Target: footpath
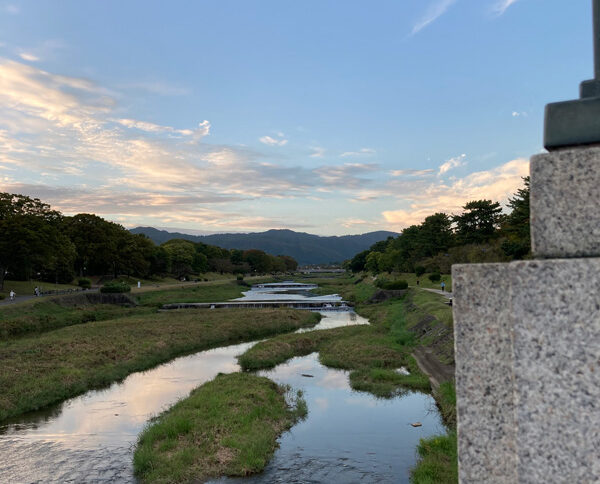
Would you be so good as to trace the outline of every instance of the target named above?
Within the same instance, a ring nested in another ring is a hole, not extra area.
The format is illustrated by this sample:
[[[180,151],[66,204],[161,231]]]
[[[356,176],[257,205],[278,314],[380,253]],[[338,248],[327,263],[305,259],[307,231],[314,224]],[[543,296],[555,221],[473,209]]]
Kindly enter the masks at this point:
[[[423,290],[441,295],[449,299],[453,299],[453,295],[452,292],[444,291],[443,291],[436,289],[427,288],[416,286],[410,286],[412,287]]]

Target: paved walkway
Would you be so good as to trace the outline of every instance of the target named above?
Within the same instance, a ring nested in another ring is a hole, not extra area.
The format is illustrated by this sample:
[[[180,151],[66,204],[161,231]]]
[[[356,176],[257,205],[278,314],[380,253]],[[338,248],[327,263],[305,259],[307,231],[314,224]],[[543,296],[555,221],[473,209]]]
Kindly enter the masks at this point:
[[[36,299],[34,298],[40,299],[45,297],[66,295],[71,294],[78,294],[84,291],[74,291],[70,293],[68,292],[58,294],[50,293],[46,294],[42,294],[39,296],[34,296],[33,294],[23,295],[19,295],[18,293],[14,300],[10,300],[8,294],[4,300],[0,300],[0,306],[20,303],[32,299]],[[93,288],[86,291],[87,292],[98,292],[99,288]]]
[[[436,289],[427,288],[416,286],[411,286],[422,290],[423,290],[438,294],[450,299],[454,298],[452,292],[444,291],[443,291]]]

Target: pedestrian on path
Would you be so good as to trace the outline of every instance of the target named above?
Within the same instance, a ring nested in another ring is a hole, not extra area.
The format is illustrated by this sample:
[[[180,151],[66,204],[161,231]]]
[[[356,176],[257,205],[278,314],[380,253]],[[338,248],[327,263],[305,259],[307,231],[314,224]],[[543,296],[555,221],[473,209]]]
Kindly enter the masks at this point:
[[[441,283],[441,289],[443,293],[445,290],[445,283],[443,280]]]
[[[12,289],[9,294],[10,298],[10,300],[14,300],[15,296],[16,298],[16,294]]]

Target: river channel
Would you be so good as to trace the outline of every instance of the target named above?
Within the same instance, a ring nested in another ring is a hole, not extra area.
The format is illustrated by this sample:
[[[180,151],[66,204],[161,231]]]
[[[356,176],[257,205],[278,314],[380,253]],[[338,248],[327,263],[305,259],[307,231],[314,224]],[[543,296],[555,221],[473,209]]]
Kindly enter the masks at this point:
[[[148,420],[188,394],[192,389],[222,373],[240,371],[235,357],[256,343],[244,343],[201,352],[176,359],[148,371],[136,373],[105,389],[92,391],[41,412],[34,412],[0,424],[0,482],[23,483],[72,482],[135,482],[132,467],[133,450],[138,435]],[[282,436],[279,449],[264,473],[248,479],[222,479],[216,482],[352,482],[407,482],[410,469],[416,461],[416,446],[420,438],[444,431],[433,400],[429,395],[412,392],[387,400],[377,399],[369,394],[351,391],[347,372],[323,367],[315,354],[301,358],[296,358],[263,374],[276,381],[304,390],[309,410],[309,416]],[[350,311],[322,311],[323,319],[313,330],[356,324],[368,324],[367,320]],[[423,427],[414,428],[409,424],[420,421]],[[251,290],[245,297],[253,298]]]

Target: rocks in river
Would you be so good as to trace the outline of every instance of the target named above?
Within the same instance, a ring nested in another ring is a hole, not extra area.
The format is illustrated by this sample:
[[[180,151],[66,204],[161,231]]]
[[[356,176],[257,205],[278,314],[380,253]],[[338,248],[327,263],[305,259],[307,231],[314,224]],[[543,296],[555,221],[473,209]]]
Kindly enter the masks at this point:
[[[411,423],[411,426],[416,427],[421,427],[422,425],[422,423],[418,422],[414,422],[416,423]]]

